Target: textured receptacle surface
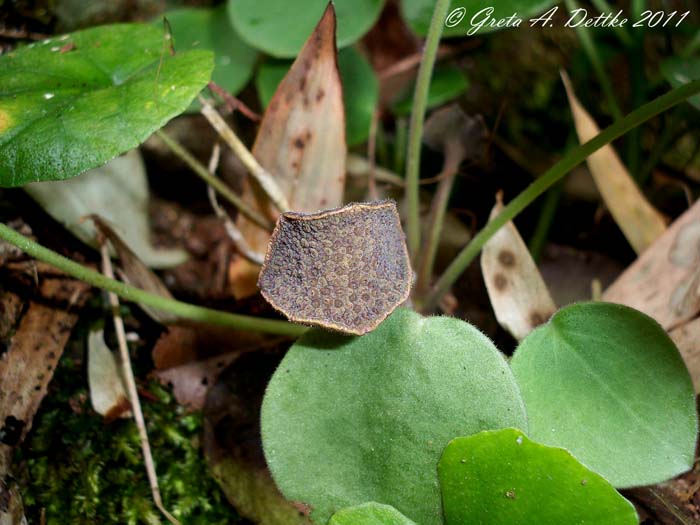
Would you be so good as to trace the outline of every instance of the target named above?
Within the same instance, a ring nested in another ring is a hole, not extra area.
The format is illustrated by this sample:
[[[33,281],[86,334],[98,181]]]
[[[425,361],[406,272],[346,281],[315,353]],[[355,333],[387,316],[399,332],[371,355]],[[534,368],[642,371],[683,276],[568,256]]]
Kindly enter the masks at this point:
[[[395,204],[392,200],[370,203],[360,203],[312,214],[288,212],[281,215],[270,242],[258,284],[264,297],[277,309],[294,321],[328,328],[350,334],[362,334],[372,330],[408,297],[412,276],[404,236]]]

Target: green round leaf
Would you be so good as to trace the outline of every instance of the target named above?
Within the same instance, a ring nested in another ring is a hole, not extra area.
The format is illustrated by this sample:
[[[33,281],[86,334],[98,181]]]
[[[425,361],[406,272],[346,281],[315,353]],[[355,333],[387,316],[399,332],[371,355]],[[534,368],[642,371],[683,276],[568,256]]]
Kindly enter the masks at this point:
[[[534,16],[557,4],[559,0],[500,0],[496,1],[488,0],[453,0],[450,5],[443,36],[463,36],[469,34],[482,34],[499,30],[505,27],[494,27],[499,20],[508,19],[511,15],[517,14],[512,20],[519,18],[523,21],[520,25],[530,25],[529,19]],[[436,0],[402,0],[401,4],[404,17],[413,31],[420,36],[426,36]],[[502,22],[512,27],[516,27],[513,23]]]
[[[638,525],[638,519],[634,506],[623,497],[601,476],[582,465],[567,450],[542,445],[530,440],[519,430],[505,429],[496,431],[484,431],[472,436],[457,438],[448,445],[439,463],[439,473],[445,517],[448,525],[470,525],[480,523],[492,525],[557,525],[578,523],[589,525]]]
[[[252,46],[278,58],[294,58],[317,24],[328,5],[328,0],[229,0],[228,5],[229,16],[238,34]],[[381,11],[384,0],[335,0],[333,4],[335,8],[337,20],[337,43],[339,47],[344,47],[358,40],[373,26]]]
[[[0,57],[0,186],[18,186],[29,182],[70,178],[86,170],[103,164],[112,158],[137,146],[153,132],[186,109],[194,97],[208,83],[213,66],[212,53],[207,51],[191,51],[170,56],[163,44],[163,31],[149,25],[113,25],[99,27],[45,40]]]
[[[347,48],[340,51],[338,55],[338,62],[340,74],[343,85],[343,98],[346,115],[346,138],[348,146],[360,144],[367,140],[373,113],[378,102],[379,90],[378,80],[372,68],[362,55],[353,48]],[[291,61],[283,60],[268,60],[260,66],[255,81],[257,91],[263,106],[267,106],[279,84],[291,66]]]
[[[417,525],[407,518],[393,507],[373,502],[370,502],[352,507],[348,507],[337,512],[333,515],[327,525]]]
[[[257,56],[257,52],[241,40],[237,33],[233,29],[226,13],[226,6],[222,5],[216,8],[209,9],[185,8],[169,11],[164,14],[170,24],[173,34],[175,49],[179,52],[194,49],[203,49],[215,51],[215,65],[212,77],[213,81],[233,94],[237,94],[246,84],[250,78]],[[155,23],[162,27],[162,17],[159,17]]]
[[[531,438],[546,444],[564,447],[590,468],[601,474],[618,488],[658,483],[688,470],[693,464],[698,423],[692,381],[677,349],[660,325],[646,315],[627,307],[605,303],[582,303],[562,309],[545,325],[535,330],[522,341],[511,363],[528,411]]]
[[[436,468],[442,450],[453,437],[483,430],[515,426],[525,429],[526,417],[515,381],[503,357],[489,340],[475,328],[460,320],[443,317],[424,318],[409,309],[397,310],[373,332],[360,337],[349,337],[311,329],[290,350],[273,376],[263,402],[261,428],[266,459],[277,484],[288,499],[310,505],[313,519],[324,524],[336,510],[370,501],[391,505],[409,518],[421,524],[440,524],[442,515]]]
[[[469,88],[469,81],[461,70],[454,68],[437,68],[433,75],[429,89],[427,103],[427,108],[430,109],[444,104],[464,93]],[[413,86],[406,91],[403,97],[397,102],[393,104],[392,109],[395,115],[400,116],[409,115],[411,111],[415,86]]]
[[[685,58],[676,56],[668,59],[661,63],[661,72],[669,83],[675,88],[694,80],[700,79],[700,57],[689,57]],[[696,108],[700,109],[700,95],[688,98],[688,102],[692,104]]]

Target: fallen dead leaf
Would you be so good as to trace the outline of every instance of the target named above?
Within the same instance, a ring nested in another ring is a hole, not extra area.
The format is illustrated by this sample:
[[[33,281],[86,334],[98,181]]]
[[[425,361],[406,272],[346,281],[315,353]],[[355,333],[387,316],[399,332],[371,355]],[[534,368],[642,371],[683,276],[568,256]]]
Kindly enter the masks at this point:
[[[345,160],[347,151],[345,137],[345,121],[342,94],[342,87],[337,65],[337,52],[335,43],[336,19],[333,7],[330,3],[319,23],[277,89],[265,113],[253,149],[253,154],[261,165],[272,174],[285,195],[291,210],[301,212],[313,212],[341,205],[345,180]],[[260,267],[238,256],[229,267],[229,278],[235,298],[244,298],[257,292],[256,282]],[[270,235],[240,215],[236,224],[253,252],[265,253]],[[272,223],[276,221],[278,212],[269,202],[252,180],[248,177],[241,196],[249,205],[269,216]]]
[[[286,501],[277,488],[266,466],[260,438],[260,408],[265,387],[281,358],[281,354],[256,352],[244,355],[228,368],[207,396],[205,410],[205,429],[204,452],[213,475],[231,503],[242,516],[260,525],[307,525],[311,524],[304,511],[291,502]]]
[[[636,253],[640,254],[666,231],[666,222],[654,207],[649,203],[627,171],[612,146],[606,145],[588,157],[587,164],[602,197],[615,220]],[[580,143],[584,143],[598,135],[600,131],[597,125],[577,99],[567,75],[562,72],[562,77],[566,90]]]
[[[78,318],[77,312],[87,298],[90,285],[71,279],[56,271],[42,265],[39,271],[40,284],[9,343],[8,350],[0,356],[0,474],[6,473],[11,450],[22,441],[31,427],[33,418],[46,392],[59,358]]]
[[[502,227],[483,247],[481,258],[481,266],[489,296],[498,322],[519,341],[526,336],[537,326],[547,321],[556,309],[555,305],[540,273],[517,229],[511,221]],[[499,193],[490,218],[496,217],[503,209],[502,197]]]
[[[688,237],[688,232],[700,226],[700,201],[698,201],[672,224],[667,231],[626,270],[603,294],[603,300],[627,305],[637,309],[656,319],[668,331],[698,314],[700,306],[696,304],[696,309],[678,309],[679,298],[693,288],[688,285],[696,279],[696,275],[700,268],[698,264],[690,264],[688,256],[681,253],[700,249],[700,240],[692,236]],[[695,247],[687,246],[681,251],[678,246],[678,240],[691,240],[695,238],[698,243]]]
[[[95,411],[109,420],[117,418],[131,418],[130,403],[126,391],[122,368],[118,361],[118,357],[111,351],[105,342],[102,330],[93,330],[88,337],[88,381],[91,403]]]
[[[673,340],[679,349],[693,381],[696,393],[700,393],[700,318],[696,318],[670,331],[669,335]]]

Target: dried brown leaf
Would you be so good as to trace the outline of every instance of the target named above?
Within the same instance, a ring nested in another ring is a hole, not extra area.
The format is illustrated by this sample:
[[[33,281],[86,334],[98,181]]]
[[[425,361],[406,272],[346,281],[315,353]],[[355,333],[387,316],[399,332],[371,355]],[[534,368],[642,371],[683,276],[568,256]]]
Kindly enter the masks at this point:
[[[547,287],[528,249],[513,222],[508,222],[484,245],[481,257],[481,266],[489,296],[498,322],[517,339],[521,340],[537,326],[547,321],[556,309]],[[500,193],[491,214],[491,220],[502,212],[504,207]]]
[[[273,233],[258,284],[265,299],[293,321],[322,327],[350,334],[360,335],[371,331],[397,307],[407,299],[410,291],[412,276],[405,240],[395,202],[391,201],[380,201],[373,203],[351,204],[347,206],[314,214],[288,213],[282,214]]]
[[[693,233],[700,224],[700,200],[674,222],[665,233],[628,268],[603,294],[603,300],[628,305],[649,315],[658,321],[666,330],[670,330],[695,316],[700,309],[697,299],[699,294],[697,289],[699,265],[686,255],[700,250],[700,239]],[[681,249],[678,244],[687,244]],[[698,243],[693,247],[690,242]]]
[[[302,212],[312,212],[341,205],[345,179],[345,160],[347,151],[345,137],[345,123],[341,82],[337,66],[337,53],[335,41],[336,22],[334,10],[331,3],[275,93],[265,112],[252,152],[261,165],[272,174],[285,194],[291,210]],[[234,295],[239,299],[255,293],[259,267],[242,258],[236,258],[230,267],[229,277]],[[265,253],[270,235],[240,215],[236,224],[253,252]],[[242,196],[245,202],[270,217],[273,222],[277,219],[277,212],[250,177],[244,187]]]
[[[677,346],[683,358],[688,369],[694,384],[696,393],[700,393],[700,317],[681,325],[670,331],[669,335],[673,340]]]
[[[9,348],[0,358],[0,471],[12,448],[22,441],[31,427],[33,417],[46,393],[55,368],[78,317],[77,312],[87,298],[89,285],[55,273],[41,274],[39,288],[36,295],[31,301],[14,334],[9,343]]]
[[[606,145],[588,157],[587,164],[602,197],[616,222],[635,251],[640,254],[666,231],[666,222],[654,207],[649,203],[627,171],[612,146]],[[600,131],[596,123],[577,99],[567,75],[562,72],[562,77],[566,90],[580,143],[584,143],[596,136]]]
[[[214,476],[228,499],[241,515],[260,525],[307,525],[311,523],[302,510],[294,504],[285,500],[277,488],[266,466],[260,440],[260,408],[265,387],[279,362],[280,356],[256,352],[242,356],[228,368],[211,390],[206,399],[204,452]]]

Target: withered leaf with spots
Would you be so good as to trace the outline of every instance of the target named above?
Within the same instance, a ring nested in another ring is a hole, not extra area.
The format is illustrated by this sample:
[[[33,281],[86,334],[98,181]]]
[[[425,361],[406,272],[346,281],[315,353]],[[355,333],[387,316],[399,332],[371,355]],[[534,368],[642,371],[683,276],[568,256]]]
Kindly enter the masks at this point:
[[[336,34],[336,20],[333,5],[329,4],[320,21],[277,89],[265,112],[252,152],[259,162],[272,176],[285,194],[291,210],[310,213],[341,205],[345,183],[345,162],[346,154],[345,121],[341,82],[337,64]],[[229,278],[234,296],[239,299],[255,293],[259,267],[238,256],[229,267]],[[236,224],[253,252],[263,253],[270,239],[269,234],[239,214]],[[248,180],[243,189],[243,200],[275,221],[278,213],[254,181]]]
[[[521,340],[540,324],[545,323],[557,308],[540,273],[517,229],[512,222],[507,222],[484,246],[481,258],[481,265],[490,300],[499,324],[511,333],[516,339]],[[500,193],[491,214],[492,219],[504,210]]]
[[[281,215],[272,236],[258,284],[264,297],[276,308],[293,321],[323,327],[348,334],[361,335],[374,329],[398,306],[409,297],[412,274],[404,237],[395,203],[387,200],[370,203],[360,203],[312,214],[288,212]]]

